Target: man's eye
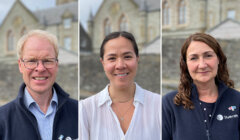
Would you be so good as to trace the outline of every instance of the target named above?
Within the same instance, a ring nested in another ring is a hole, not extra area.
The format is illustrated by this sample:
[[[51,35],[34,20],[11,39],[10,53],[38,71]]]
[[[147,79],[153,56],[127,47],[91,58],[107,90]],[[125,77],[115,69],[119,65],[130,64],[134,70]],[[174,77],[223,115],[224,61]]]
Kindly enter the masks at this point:
[[[25,62],[36,62],[38,61],[33,59],[32,60],[28,60]]]

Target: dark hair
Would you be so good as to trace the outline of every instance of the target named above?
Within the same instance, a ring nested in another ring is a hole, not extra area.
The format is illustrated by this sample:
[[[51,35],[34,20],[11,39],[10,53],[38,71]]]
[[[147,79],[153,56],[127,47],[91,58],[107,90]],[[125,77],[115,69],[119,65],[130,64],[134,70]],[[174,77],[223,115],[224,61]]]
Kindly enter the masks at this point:
[[[189,46],[192,41],[199,41],[204,43],[208,45],[216,54],[219,60],[219,62],[217,74],[215,78],[215,82],[219,80],[224,82],[227,86],[232,88],[234,87],[234,83],[229,77],[229,75],[227,65],[227,59],[222,50],[220,45],[219,44],[216,40],[216,39],[211,36],[207,34],[201,33],[195,33],[187,38],[184,43],[181,49],[180,66],[180,83],[178,87],[178,92],[174,98],[174,103],[177,105],[182,105],[187,109],[193,109],[194,107],[193,103],[190,98],[191,94],[191,85],[193,82],[188,70],[186,60],[186,56],[187,50]]]
[[[139,56],[138,51],[138,47],[134,37],[131,33],[125,31],[122,31],[118,32],[113,32],[106,36],[103,41],[101,45],[100,52],[100,56],[103,60],[104,52],[104,47],[105,45],[109,40],[117,38],[121,36],[131,41],[134,49],[134,51],[137,57]]]

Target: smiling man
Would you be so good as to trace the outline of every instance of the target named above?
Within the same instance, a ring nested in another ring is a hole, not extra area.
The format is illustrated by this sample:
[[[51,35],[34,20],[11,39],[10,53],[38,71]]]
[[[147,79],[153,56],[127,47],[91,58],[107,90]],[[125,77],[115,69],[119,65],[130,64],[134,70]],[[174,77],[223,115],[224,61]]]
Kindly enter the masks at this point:
[[[41,140],[71,139],[77,139],[78,135],[78,105],[77,101],[69,98],[67,93],[55,82],[58,70],[58,51],[57,38],[53,35],[45,31],[39,30],[33,30],[25,35],[19,40],[17,45],[19,70],[22,75],[24,83],[21,86],[19,90],[18,96],[15,100],[0,108],[0,139],[2,140],[23,139]]]

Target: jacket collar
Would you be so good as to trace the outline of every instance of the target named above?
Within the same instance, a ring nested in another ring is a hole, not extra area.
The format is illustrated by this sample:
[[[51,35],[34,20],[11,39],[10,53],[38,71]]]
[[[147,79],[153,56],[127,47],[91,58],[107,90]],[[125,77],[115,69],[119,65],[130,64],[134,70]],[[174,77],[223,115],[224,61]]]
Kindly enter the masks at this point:
[[[69,99],[69,94],[68,94],[56,83],[55,82],[53,86],[56,91],[58,99],[58,108],[60,108],[66,101],[68,97]],[[24,103],[23,99],[24,97],[24,90],[26,86],[26,84],[24,83],[22,83],[19,89],[18,95],[17,98],[17,103],[21,106],[25,106]]]
[[[228,89],[227,85],[222,81],[216,81],[216,84],[218,88],[218,99],[216,100],[219,100],[227,89]],[[192,92],[191,91],[192,94],[192,98],[196,100],[196,99],[199,100],[199,97],[196,85],[193,83],[192,84],[192,90],[191,88]]]
[[[98,103],[98,107],[99,107],[104,104],[106,103],[110,106],[112,103],[112,101],[109,95],[108,89],[109,85],[109,83],[100,93],[100,97]],[[134,102],[138,102],[142,104],[144,104],[144,89],[143,89],[136,83],[135,82],[136,87],[134,97]]]

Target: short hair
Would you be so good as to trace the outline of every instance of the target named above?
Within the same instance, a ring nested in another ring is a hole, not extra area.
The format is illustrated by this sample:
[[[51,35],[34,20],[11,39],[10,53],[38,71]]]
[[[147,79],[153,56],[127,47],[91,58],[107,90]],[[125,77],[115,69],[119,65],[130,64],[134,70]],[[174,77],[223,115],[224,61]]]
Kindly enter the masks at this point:
[[[134,37],[131,33],[124,31],[120,31],[116,32],[113,32],[106,36],[103,41],[100,48],[100,56],[103,60],[104,52],[104,47],[106,43],[110,40],[120,37],[120,36],[125,38],[129,40],[132,43],[135,54],[137,57],[139,56],[137,43],[136,42]]]
[[[17,43],[17,54],[18,58],[21,58],[22,57],[22,53],[24,46],[25,43],[30,37],[35,36],[41,37],[48,40],[52,45],[53,45],[56,56],[57,59],[58,57],[59,52],[58,45],[58,41],[56,36],[46,31],[37,29],[38,30],[32,30],[27,33],[20,38]]]
[[[199,41],[204,43],[208,45],[216,54],[218,58],[219,62],[217,74],[215,78],[215,82],[220,81],[224,82],[228,87],[232,88],[234,87],[234,83],[229,77],[229,75],[227,65],[227,58],[223,52],[220,45],[217,41],[216,39],[209,35],[204,33],[195,33],[187,38],[184,43],[181,49],[180,68],[180,83],[178,87],[178,92],[174,99],[174,103],[177,105],[182,105],[187,109],[193,109],[194,107],[193,103],[190,98],[191,94],[191,85],[193,82],[193,80],[189,73],[187,66],[186,56],[188,48],[192,41]]]

